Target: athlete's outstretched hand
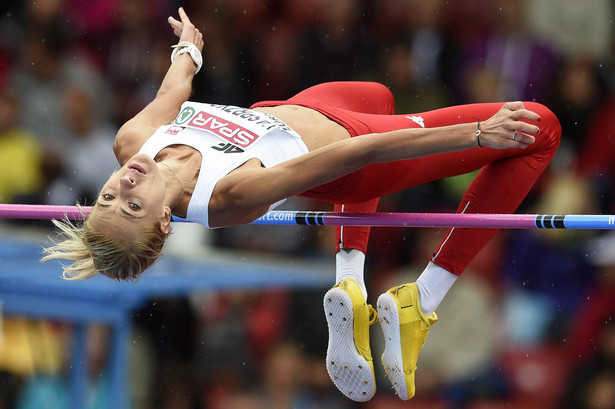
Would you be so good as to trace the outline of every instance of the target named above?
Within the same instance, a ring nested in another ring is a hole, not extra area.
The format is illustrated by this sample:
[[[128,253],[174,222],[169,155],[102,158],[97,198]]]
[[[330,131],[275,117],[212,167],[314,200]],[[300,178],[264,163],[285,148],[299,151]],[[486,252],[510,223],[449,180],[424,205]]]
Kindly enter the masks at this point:
[[[496,114],[487,120],[480,123],[480,127],[481,133],[478,137],[481,145],[497,149],[516,148],[525,148],[530,144],[535,143],[535,135],[539,135],[540,129],[536,124],[540,121],[539,115],[534,112],[527,110],[522,102],[506,102]]]
[[[175,35],[179,38],[179,42],[185,41],[194,44],[201,52],[204,44],[202,34],[193,24],[182,7],[179,7],[179,15],[180,21],[179,21],[172,17],[168,17],[168,21],[173,30]]]

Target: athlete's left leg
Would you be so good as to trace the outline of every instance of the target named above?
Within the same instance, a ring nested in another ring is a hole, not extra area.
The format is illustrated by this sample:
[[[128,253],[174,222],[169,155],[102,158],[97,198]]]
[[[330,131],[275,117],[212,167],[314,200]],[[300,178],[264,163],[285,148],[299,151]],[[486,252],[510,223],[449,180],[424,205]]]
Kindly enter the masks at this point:
[[[536,142],[525,149],[503,149],[479,148],[403,161],[368,166],[353,174],[337,190],[331,200],[343,199],[347,202],[362,202],[372,197],[378,197],[419,184],[481,169],[461,201],[457,211],[468,213],[513,213],[521,203],[554,156],[559,144],[561,128],[555,115],[543,105],[527,101],[526,108],[540,114],[540,132],[536,137]],[[454,282],[446,274],[460,275],[474,257],[496,233],[497,229],[457,228],[448,231],[432,259],[438,268],[427,269],[425,278],[421,277],[420,284],[422,302],[428,314],[436,308],[446,292],[440,276],[445,275],[444,285]],[[498,111],[503,104],[474,104],[447,108],[409,116],[372,116],[361,114],[358,119],[369,125],[372,131],[381,132],[407,127],[435,127],[486,120]],[[428,279],[434,274],[438,274],[439,279]]]
[[[495,158],[484,165],[466,192],[457,209],[457,213],[514,213],[554,157],[560,142],[561,128],[558,120],[553,113],[540,103],[526,102],[524,107],[540,114],[540,134],[536,135],[536,142],[525,149],[513,149],[495,153],[505,153],[502,157]],[[494,229],[458,229],[449,229],[432,259],[434,263],[459,276],[475,256],[498,231]],[[478,156],[475,160],[480,161],[481,152],[490,148],[477,148],[468,152]]]
[[[524,106],[540,115],[540,133],[536,137],[536,142],[525,149],[502,149],[478,148],[402,161],[371,165],[351,174],[335,191],[328,194],[326,200],[349,203],[362,202],[427,182],[480,170],[458,207],[457,212],[474,213],[513,213],[521,203],[552,159],[558,147],[561,130],[559,122],[553,113],[543,105],[527,101]],[[446,108],[419,114],[386,116],[361,114],[354,114],[357,119],[367,124],[372,132],[384,132],[400,128],[437,127],[460,123],[483,121],[489,118],[501,108],[501,103],[466,105]],[[433,262],[459,276],[477,253],[497,233],[496,228],[449,229],[433,260]],[[315,197],[319,197],[319,188],[315,188]]]

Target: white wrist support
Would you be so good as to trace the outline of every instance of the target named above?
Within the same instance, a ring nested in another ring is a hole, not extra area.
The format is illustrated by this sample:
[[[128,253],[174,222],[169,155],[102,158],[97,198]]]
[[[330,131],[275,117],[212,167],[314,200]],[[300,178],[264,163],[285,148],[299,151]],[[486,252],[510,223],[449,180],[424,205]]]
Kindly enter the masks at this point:
[[[199,72],[202,66],[203,61],[201,52],[199,50],[194,44],[187,42],[181,42],[173,46],[172,45],[173,51],[171,55],[171,63],[173,63],[176,57],[181,54],[188,53],[197,67],[195,74]]]

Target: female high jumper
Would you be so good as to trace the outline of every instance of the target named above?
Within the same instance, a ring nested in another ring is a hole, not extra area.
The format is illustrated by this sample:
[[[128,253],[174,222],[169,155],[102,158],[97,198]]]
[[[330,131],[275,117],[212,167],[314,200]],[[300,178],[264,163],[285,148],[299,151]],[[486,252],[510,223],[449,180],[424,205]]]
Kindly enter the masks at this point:
[[[556,153],[561,131],[557,118],[545,106],[531,102],[471,104],[406,115],[394,115],[394,98],[385,86],[372,82],[339,82],[316,85],[284,101],[257,102],[250,109],[189,101],[193,78],[202,65],[203,37],[180,7],[179,21],[170,16],[168,22],[180,41],[173,48],[171,65],[154,100],[118,130],[113,149],[121,166],[104,184],[86,221],[76,225],[66,221],[55,221],[62,237],[46,250],[44,260],[60,258],[73,261],[64,267],[63,276],[68,279],[84,279],[100,273],[118,280],[135,280],[159,257],[169,232],[172,215],[215,228],[252,222],[290,196],[298,195],[333,203],[337,212],[375,212],[380,197],[416,185],[481,169],[459,204],[458,213],[513,213]],[[417,359],[430,326],[437,320],[435,309],[475,255],[497,233],[495,229],[450,228],[416,283],[401,284],[379,296],[376,311],[366,303],[367,293],[363,278],[363,266],[369,233],[369,227],[337,227],[336,284],[323,298],[329,333],[326,366],[333,382],[343,394],[354,401],[367,401],[374,395],[376,387],[368,327],[379,319],[386,340],[381,362],[399,398],[406,400],[415,395],[414,379]]]

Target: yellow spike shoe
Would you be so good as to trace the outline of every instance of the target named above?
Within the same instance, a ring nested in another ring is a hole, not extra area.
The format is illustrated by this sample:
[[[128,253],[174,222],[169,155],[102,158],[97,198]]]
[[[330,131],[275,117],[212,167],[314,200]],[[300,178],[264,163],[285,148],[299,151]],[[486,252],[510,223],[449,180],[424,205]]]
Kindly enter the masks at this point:
[[[352,279],[344,279],[327,292],[324,298],[324,308],[328,326],[329,335],[326,362],[327,370],[331,379],[335,385],[345,396],[354,401],[361,402],[367,401],[374,396],[376,389],[376,384],[373,363],[369,341],[369,327],[377,321],[377,314],[371,305],[367,305],[360,288],[356,281]]]
[[[403,400],[411,399],[415,394],[415,374],[417,367],[417,360],[431,325],[437,321],[437,316],[434,312],[429,316],[425,315],[420,306],[418,289],[416,283],[398,286],[390,289],[378,298],[377,306],[385,341],[385,349],[382,355],[382,362],[386,373],[397,395]]]

